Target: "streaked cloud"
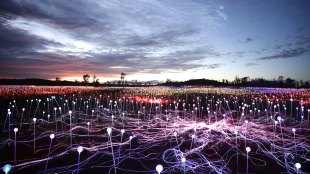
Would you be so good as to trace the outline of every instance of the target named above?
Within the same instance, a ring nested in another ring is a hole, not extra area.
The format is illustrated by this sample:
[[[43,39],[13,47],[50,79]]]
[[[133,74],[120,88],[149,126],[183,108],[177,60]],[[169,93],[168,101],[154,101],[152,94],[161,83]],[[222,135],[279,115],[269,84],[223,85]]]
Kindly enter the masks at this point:
[[[206,71],[226,70],[227,66],[233,69],[240,62],[256,61],[260,59],[260,66],[264,61],[303,56],[309,54],[309,40],[306,36],[310,33],[309,24],[303,21],[296,22],[292,31],[286,31],[278,32],[276,24],[273,28],[268,28],[268,32],[259,27],[264,26],[270,27],[272,22],[281,20],[285,18],[270,19],[265,17],[268,13],[258,14],[252,9],[266,7],[267,12],[268,10],[266,2],[256,3],[206,1],[194,0],[182,0],[178,1],[170,0],[161,1],[138,0],[134,1],[126,0],[115,1],[93,0],[89,1],[79,0],[74,1],[48,0],[44,1],[22,0],[0,1],[0,41],[1,77],[23,78],[32,77],[42,78],[69,77],[80,77],[85,73],[96,74],[99,78],[106,79],[118,77],[121,71],[126,71],[128,78],[142,78],[143,75],[164,80],[174,73],[187,73],[186,78],[194,78]],[[276,6],[276,1],[271,7],[282,8],[287,7]],[[295,10],[289,11],[286,15],[295,14]],[[296,40],[285,39],[288,35]],[[232,76],[238,75],[238,71],[234,71]],[[281,21],[289,26],[289,21]],[[309,13],[303,8],[300,12]],[[271,40],[280,40],[272,44]],[[304,3],[297,6],[304,8]],[[270,36],[269,32],[276,33]],[[245,66],[254,66],[249,63]],[[219,79],[223,77],[213,77]]]

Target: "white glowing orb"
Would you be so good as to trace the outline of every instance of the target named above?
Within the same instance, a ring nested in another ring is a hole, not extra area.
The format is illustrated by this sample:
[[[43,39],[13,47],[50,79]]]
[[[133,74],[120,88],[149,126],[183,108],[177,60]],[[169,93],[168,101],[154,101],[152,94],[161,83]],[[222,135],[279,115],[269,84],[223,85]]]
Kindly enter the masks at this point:
[[[159,164],[159,165],[156,166],[156,170],[158,173],[159,174],[163,171],[163,166]]]
[[[121,133],[124,134],[125,132],[125,130],[123,129],[121,129]]]
[[[107,127],[107,133],[110,135],[112,131],[113,130],[109,127],[108,129]]]
[[[33,118],[33,122],[36,122],[37,119],[35,118]]]
[[[252,150],[251,149],[250,147],[246,147],[247,154],[248,153]]]
[[[79,154],[85,149],[81,146],[78,146],[77,150]]]
[[[295,166],[298,170],[299,169],[301,168],[301,164],[300,163],[296,163]]]
[[[176,136],[177,136],[177,132],[174,132],[173,135]]]
[[[15,134],[18,130],[18,128],[14,128],[14,129]]]
[[[181,160],[182,163],[185,163],[186,162],[186,158],[184,157],[182,157]]]
[[[55,138],[55,134],[50,134],[50,139],[54,139]]]
[[[2,169],[6,174],[11,170],[11,165],[9,164],[7,164],[3,166]]]
[[[296,131],[296,129],[294,128],[292,128],[293,133],[297,132]]]

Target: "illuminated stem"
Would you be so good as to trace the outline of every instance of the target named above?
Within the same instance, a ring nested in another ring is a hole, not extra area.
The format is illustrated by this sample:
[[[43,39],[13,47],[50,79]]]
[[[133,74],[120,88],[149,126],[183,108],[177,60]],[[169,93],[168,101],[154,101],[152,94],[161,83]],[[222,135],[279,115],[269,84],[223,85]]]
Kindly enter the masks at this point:
[[[34,143],[34,154],[36,150],[36,142],[35,129],[35,121],[34,123],[34,141],[33,139]]]
[[[115,161],[113,148],[111,135],[109,135],[110,142],[112,154],[113,159],[113,163],[115,174],[116,174],[116,170]]]
[[[45,174],[47,169],[49,157],[50,156],[50,152],[52,143],[52,138],[50,142],[49,150],[46,163],[44,173]]]
[[[14,168],[16,164],[16,143],[17,145],[16,136],[16,131],[15,133],[14,146]]]

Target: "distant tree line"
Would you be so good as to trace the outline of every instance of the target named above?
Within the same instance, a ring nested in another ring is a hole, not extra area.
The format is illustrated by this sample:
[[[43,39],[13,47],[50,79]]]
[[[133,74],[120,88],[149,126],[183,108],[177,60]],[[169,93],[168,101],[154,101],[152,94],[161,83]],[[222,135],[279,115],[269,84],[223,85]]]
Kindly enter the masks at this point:
[[[263,78],[256,78],[252,79],[248,76],[239,78],[237,75],[234,80],[230,81],[227,79],[223,79],[220,81],[205,79],[192,79],[187,81],[179,82],[175,82],[170,79],[167,79],[165,83],[159,84],[162,85],[172,86],[193,85],[200,85],[221,86],[234,86],[239,87],[237,86],[244,87],[248,87],[246,86],[253,87],[267,87],[288,88],[310,88],[310,81],[299,80],[299,81],[288,77],[288,78],[284,79],[284,77],[280,76],[276,79],[271,80],[267,80]]]
[[[263,78],[258,78],[250,79],[250,77],[248,76],[239,78],[238,76],[235,76],[235,78],[233,81],[229,81],[226,79],[222,79],[222,83],[229,85],[238,86],[244,86],[263,87],[270,87],[289,88],[309,88],[310,86],[310,81],[298,80],[293,79],[289,77],[285,79],[283,76],[279,76],[277,79],[275,78],[272,80],[267,80]]]
[[[285,79],[283,76],[279,76],[277,79],[275,78],[272,80],[267,80],[263,78],[256,78],[252,79],[248,76],[239,78],[238,76],[235,76],[235,79],[232,81],[230,81],[226,79],[222,79],[222,83],[227,85],[234,86],[244,86],[263,87],[267,87],[286,88],[309,88],[310,86],[310,81],[298,80],[293,79],[289,77]]]
[[[100,83],[96,75],[93,75],[93,80],[94,81],[90,82],[90,75],[88,74],[82,75],[84,81],[80,82],[76,80],[73,82],[71,81],[61,80],[61,77],[57,76],[55,81],[40,79],[0,79],[0,85],[35,85],[58,86],[92,86],[96,87],[101,86],[152,86],[156,85],[167,86],[185,86],[198,85],[221,86],[225,86],[248,87],[246,86],[253,87],[267,87],[290,88],[310,88],[310,81],[298,80],[293,79],[288,77],[287,79],[282,76],[280,76],[276,79],[271,80],[267,80],[263,78],[256,78],[252,79],[248,76],[244,77],[240,77],[236,76],[234,80],[230,81],[227,79],[223,79],[219,81],[215,80],[203,79],[193,79],[185,81],[179,82],[168,79],[163,83],[155,83],[150,81],[146,82],[140,82],[136,80],[128,82],[125,78],[126,74],[122,72],[120,81],[109,81],[102,83]]]

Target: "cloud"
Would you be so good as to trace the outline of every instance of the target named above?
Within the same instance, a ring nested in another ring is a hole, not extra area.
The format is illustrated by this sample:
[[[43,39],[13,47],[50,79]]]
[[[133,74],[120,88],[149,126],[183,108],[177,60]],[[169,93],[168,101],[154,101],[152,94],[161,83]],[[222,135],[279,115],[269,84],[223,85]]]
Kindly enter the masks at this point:
[[[245,40],[246,43],[254,41],[253,40],[253,38],[249,37],[248,36]]]
[[[296,29],[296,32],[301,32],[305,29],[302,27],[300,27]]]
[[[210,3],[197,1],[181,1],[177,4],[171,1],[147,1],[143,0],[131,1],[87,1],[79,0],[72,2],[56,0],[52,1],[13,0],[0,2],[0,38],[0,54],[2,71],[10,76],[23,77],[39,76],[43,78],[55,78],[53,76],[78,74],[91,72],[105,76],[118,74],[124,69],[127,73],[146,72],[162,72],[174,70],[184,71],[203,66],[199,63],[190,63],[212,57],[216,57],[220,55],[204,38],[206,28],[211,25],[217,25],[226,20],[227,17],[218,6]],[[209,68],[215,68],[220,65],[210,65]]]
[[[248,67],[259,65],[260,64],[254,63],[246,63],[245,66]]]
[[[299,56],[307,54],[309,54],[309,49],[301,48],[292,48],[294,49],[286,50],[285,50],[277,54],[271,56],[267,56],[256,59],[258,60],[266,60],[279,59],[296,58]]]
[[[298,35],[292,38],[293,41],[280,43],[277,43],[272,46],[271,45],[272,51],[275,54],[267,56],[258,58],[255,60],[266,60],[279,59],[298,58],[299,56],[306,55],[310,53],[310,37],[303,35]],[[265,49],[261,51],[261,53],[265,53],[270,51],[269,49]]]
[[[207,65],[205,66],[209,69],[215,69],[220,67],[222,65],[220,64],[209,64],[211,65]]]

